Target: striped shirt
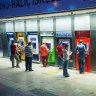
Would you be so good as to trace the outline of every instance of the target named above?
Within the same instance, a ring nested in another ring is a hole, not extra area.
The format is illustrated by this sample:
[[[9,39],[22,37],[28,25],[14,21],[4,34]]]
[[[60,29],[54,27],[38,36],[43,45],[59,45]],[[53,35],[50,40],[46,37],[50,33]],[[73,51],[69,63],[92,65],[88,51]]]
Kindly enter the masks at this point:
[[[32,50],[32,46],[27,45],[25,48],[25,56],[28,57],[32,57],[33,55]]]

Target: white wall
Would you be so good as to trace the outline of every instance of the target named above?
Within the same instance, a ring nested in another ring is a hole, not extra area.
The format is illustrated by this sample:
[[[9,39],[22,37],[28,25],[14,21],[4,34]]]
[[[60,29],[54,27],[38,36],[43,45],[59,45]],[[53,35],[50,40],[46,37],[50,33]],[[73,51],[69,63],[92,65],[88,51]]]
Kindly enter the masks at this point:
[[[24,21],[15,21],[15,32],[24,32],[25,31],[24,28]]]
[[[27,20],[26,23],[26,31],[38,31],[38,29],[37,20]]]
[[[85,14],[83,15],[78,15],[74,16],[74,29],[75,31],[79,30],[83,31],[81,30],[90,30],[90,18],[89,14]]]
[[[57,17],[56,20],[56,31],[70,31],[71,29],[71,17],[69,16],[66,16],[62,17]]]
[[[53,31],[53,18],[49,18],[47,19],[40,19],[40,31]]]
[[[14,32],[13,23],[14,22],[6,22],[6,32]]]

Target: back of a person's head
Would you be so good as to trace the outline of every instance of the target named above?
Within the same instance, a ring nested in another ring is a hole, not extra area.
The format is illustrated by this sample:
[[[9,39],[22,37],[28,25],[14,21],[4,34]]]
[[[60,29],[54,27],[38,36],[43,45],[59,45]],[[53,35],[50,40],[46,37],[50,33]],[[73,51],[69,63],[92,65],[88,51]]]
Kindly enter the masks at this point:
[[[13,39],[12,41],[12,44],[15,43]]]
[[[65,50],[69,45],[67,42],[65,45]]]
[[[30,41],[29,40],[28,45],[31,45],[33,43]]]
[[[21,41],[17,41],[18,45],[20,42]]]
[[[44,44],[46,44],[46,42],[41,43]]]
[[[83,43],[83,40],[80,40],[79,43]]]

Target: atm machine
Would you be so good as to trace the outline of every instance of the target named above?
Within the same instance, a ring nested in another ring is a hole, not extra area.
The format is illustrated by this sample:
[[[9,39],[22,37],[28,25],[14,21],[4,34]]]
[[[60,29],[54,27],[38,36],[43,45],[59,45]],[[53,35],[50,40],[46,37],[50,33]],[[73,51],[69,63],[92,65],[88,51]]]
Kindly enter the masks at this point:
[[[11,55],[10,44],[11,46],[12,41],[12,39],[13,41],[15,37],[13,32],[6,32],[7,36],[8,44],[8,57],[12,56]]]
[[[21,47],[24,49],[24,48],[26,45],[26,36],[24,32],[16,32],[16,40],[20,42]],[[24,60],[25,60],[25,52],[23,50],[22,54],[21,59]]]
[[[75,38],[76,45],[77,47],[77,43],[78,44],[80,40],[82,40],[84,45],[85,45],[86,51],[85,64],[85,70],[86,72],[90,72],[91,69],[90,68],[91,65],[90,60],[90,31],[77,31],[75,32],[76,40]],[[78,54],[76,54],[76,69],[78,70],[79,69],[78,62]]]
[[[71,52],[72,50],[72,36],[71,32],[56,32],[57,45],[58,44],[61,42],[62,43],[62,47],[65,48],[65,44],[69,44],[69,46],[68,51]],[[73,66],[72,54],[70,57],[69,67],[72,68]]]
[[[27,38],[28,43],[30,41],[32,41],[33,53],[33,59],[32,57],[33,60],[31,61],[39,63],[40,62],[39,53],[39,45],[38,36],[37,32],[26,32]]]
[[[49,50],[48,63],[52,64],[53,66],[55,64],[56,60],[56,52],[55,54],[56,49],[54,45],[54,32],[50,31],[46,32],[48,31],[43,31],[41,32],[40,33],[41,40],[41,44],[44,42],[46,42],[46,44]]]
[[[54,37],[50,36],[50,37],[43,36],[45,37],[42,37],[42,42],[46,42],[47,48],[51,51],[49,53],[48,62],[52,64],[55,64],[56,58],[55,59],[55,54],[54,41]]]

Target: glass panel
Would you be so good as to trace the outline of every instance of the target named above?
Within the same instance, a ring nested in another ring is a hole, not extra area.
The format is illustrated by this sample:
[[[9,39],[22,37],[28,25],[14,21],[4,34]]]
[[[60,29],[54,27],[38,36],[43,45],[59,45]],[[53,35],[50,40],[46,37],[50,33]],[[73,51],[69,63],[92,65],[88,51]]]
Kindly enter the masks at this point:
[[[40,22],[40,31],[53,31],[53,18],[50,18],[46,19],[41,19]]]
[[[24,21],[15,21],[15,32],[24,32],[25,31],[24,28]]]
[[[29,31],[38,31],[38,29],[37,20],[32,20],[34,21],[30,20],[27,20],[26,23],[26,30]]]
[[[6,32],[14,32],[13,26],[13,22],[7,22],[6,25]]]
[[[90,30],[90,18],[89,14],[84,14],[86,15],[76,15],[74,18],[74,23],[75,29],[74,27],[75,31],[78,30]]]
[[[67,16],[63,17],[57,17],[56,20],[56,31],[67,31],[71,30],[71,17],[70,16]]]

